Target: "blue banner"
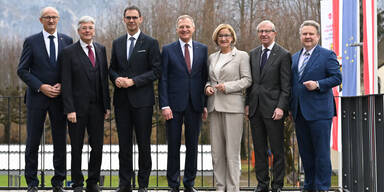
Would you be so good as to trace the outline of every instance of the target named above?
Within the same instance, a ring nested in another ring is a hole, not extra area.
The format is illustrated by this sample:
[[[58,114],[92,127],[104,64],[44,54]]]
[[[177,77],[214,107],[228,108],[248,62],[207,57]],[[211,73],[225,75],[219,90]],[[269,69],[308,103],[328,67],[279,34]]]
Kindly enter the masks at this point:
[[[357,60],[357,47],[350,45],[361,41],[357,37],[358,21],[358,11],[359,7],[358,0],[343,0],[342,23],[342,63],[341,61],[342,69],[343,80],[342,89],[342,96],[357,96],[357,82],[358,78],[357,69],[357,64],[359,63]]]

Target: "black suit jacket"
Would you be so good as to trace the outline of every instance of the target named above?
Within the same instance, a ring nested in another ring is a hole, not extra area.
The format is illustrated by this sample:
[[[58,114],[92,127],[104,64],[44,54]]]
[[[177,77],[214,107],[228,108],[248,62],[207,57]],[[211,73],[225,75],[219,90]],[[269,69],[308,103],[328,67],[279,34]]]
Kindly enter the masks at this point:
[[[72,112],[76,112],[76,115],[81,116],[88,112],[87,111],[90,101],[91,92],[93,91],[94,87],[90,81],[90,76],[89,72],[86,67],[86,65],[92,65],[88,57],[82,48],[79,41],[78,42],[64,49],[60,55],[58,60],[62,68],[62,91],[64,107],[64,113],[67,114]],[[103,106],[105,111],[110,108],[110,101],[108,83],[108,70],[106,52],[105,47],[102,45],[94,42],[93,44],[95,49],[96,63],[99,67],[99,73],[102,95],[102,100]]]
[[[249,105],[249,117],[253,117],[258,107],[264,118],[271,118],[276,107],[280,108],[287,112],[289,106],[291,87],[291,56],[289,52],[276,43],[275,44],[272,49],[264,68],[260,72],[260,65],[262,45],[250,51],[250,59],[252,75],[252,86],[247,89],[246,105]]]
[[[46,84],[55,85],[56,83],[60,83],[60,68],[58,64],[55,68],[49,62],[49,57],[45,45],[43,33],[41,32],[26,38],[24,42],[21,56],[17,71],[18,76],[29,86],[26,92],[26,103],[28,107],[34,108],[38,108],[42,109],[47,107],[51,98],[38,91],[42,84]],[[73,40],[68,36],[61,33],[57,33],[58,37],[58,53],[60,53],[64,47],[72,44]]]
[[[120,37],[113,41],[111,59],[109,71],[110,79],[115,86],[114,97],[113,102],[115,106],[117,106],[125,102],[129,101],[132,106],[137,108],[140,107],[146,107],[153,106],[155,102],[154,97],[154,91],[153,82],[160,77],[160,54],[158,42],[154,39],[141,32],[137,40],[131,56],[127,61],[127,34]],[[135,85],[128,88],[117,88],[114,81],[119,77],[127,77],[133,79]]]

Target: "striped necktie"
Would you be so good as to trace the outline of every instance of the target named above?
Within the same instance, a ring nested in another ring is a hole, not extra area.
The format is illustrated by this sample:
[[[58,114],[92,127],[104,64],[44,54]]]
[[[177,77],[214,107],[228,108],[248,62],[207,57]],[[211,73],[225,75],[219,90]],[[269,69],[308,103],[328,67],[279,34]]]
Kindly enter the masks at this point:
[[[301,77],[304,70],[308,62],[310,57],[310,53],[309,52],[305,52],[303,56],[304,58],[302,63],[300,67],[299,68],[298,72],[300,77]]]

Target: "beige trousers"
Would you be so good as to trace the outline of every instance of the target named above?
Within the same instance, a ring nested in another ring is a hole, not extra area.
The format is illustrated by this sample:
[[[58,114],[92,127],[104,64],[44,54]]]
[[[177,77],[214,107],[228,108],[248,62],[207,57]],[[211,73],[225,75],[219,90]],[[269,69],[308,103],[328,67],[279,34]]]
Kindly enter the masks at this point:
[[[235,192],[239,191],[241,169],[240,155],[241,141],[243,129],[243,118],[244,118],[242,113],[229,113],[213,111],[214,112],[209,113],[210,132],[211,142],[212,157],[215,180],[216,180],[216,190],[219,191]]]

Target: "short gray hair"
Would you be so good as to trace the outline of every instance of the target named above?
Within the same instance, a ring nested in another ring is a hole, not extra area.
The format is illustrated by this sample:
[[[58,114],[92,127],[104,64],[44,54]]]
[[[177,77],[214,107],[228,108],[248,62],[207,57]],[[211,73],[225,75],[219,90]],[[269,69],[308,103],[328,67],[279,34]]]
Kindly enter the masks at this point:
[[[178,28],[178,24],[180,20],[188,19],[192,22],[192,26],[195,27],[194,21],[192,17],[188,15],[182,15],[178,17],[176,21],[176,28]]]
[[[93,17],[89,16],[83,16],[79,19],[78,24],[78,29],[80,29],[81,25],[81,24],[86,23],[91,23],[95,25],[95,19]]]
[[[41,9],[40,14],[40,18],[43,17],[44,13],[49,9],[50,9],[54,10],[59,16],[59,13],[57,9],[53,7],[49,6],[47,7],[43,7],[45,8]]]
[[[303,22],[300,26],[299,32],[301,35],[302,28],[305,26],[310,26],[314,27],[317,31],[317,34],[320,35],[320,24],[313,20],[307,20]]]
[[[272,28],[273,31],[276,32],[276,30],[275,26],[273,22],[269,20],[264,20],[262,21],[257,25],[256,30],[258,30],[261,25],[266,24],[270,24]]]

